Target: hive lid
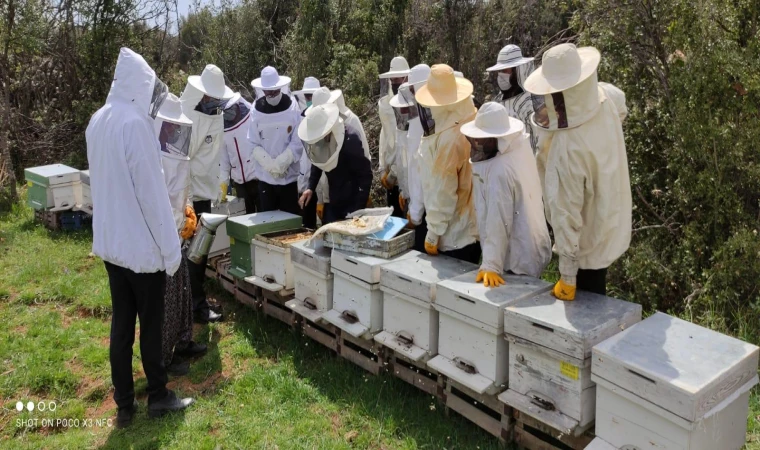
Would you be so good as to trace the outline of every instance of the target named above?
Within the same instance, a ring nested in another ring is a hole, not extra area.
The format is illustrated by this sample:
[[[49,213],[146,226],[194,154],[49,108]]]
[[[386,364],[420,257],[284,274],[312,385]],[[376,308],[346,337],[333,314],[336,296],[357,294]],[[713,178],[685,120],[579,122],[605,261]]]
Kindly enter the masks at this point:
[[[593,347],[592,374],[624,390],[688,421],[696,421],[757,376],[759,350],[756,346],[659,312],[645,320]]]
[[[52,165],[42,166],[25,169],[25,180],[44,186],[50,186],[74,182],[80,180],[80,170],[61,164],[54,164]]]
[[[226,229],[227,233],[231,238],[240,240],[249,243],[253,240],[255,235],[266,233],[293,229],[301,227],[303,219],[299,216],[281,211],[270,211],[239,216],[232,217],[228,220]]]
[[[591,357],[591,350],[594,345],[628,328],[641,320],[641,305],[582,291],[578,291],[574,302],[566,302],[558,300],[549,292],[530,298],[525,298],[511,304],[505,308],[504,330],[506,334],[512,335],[581,360]]]
[[[420,252],[414,251],[410,251],[388,259],[347,251],[333,249],[331,261],[332,268],[370,284],[378,284],[380,281],[380,269],[382,265],[405,259],[414,258],[420,256]]]
[[[408,258],[382,265],[380,282],[381,286],[397,291],[426,302],[434,302],[436,295],[436,284],[442,281],[460,276],[478,269],[477,265],[446,256],[433,256],[421,254],[413,258]],[[472,274],[473,280],[477,274]]]
[[[474,273],[470,273],[438,283],[435,305],[436,309],[444,313],[448,310],[458,313],[475,321],[492,327],[498,334],[503,332],[504,317],[503,310],[506,306],[521,299],[533,297],[547,291],[553,286],[549,283],[533,277],[518,275],[504,275],[506,284],[497,288],[487,288],[481,283],[475,282],[476,277]]]
[[[90,175],[89,170],[84,170],[80,171],[80,179],[82,183],[89,186],[90,182]]]

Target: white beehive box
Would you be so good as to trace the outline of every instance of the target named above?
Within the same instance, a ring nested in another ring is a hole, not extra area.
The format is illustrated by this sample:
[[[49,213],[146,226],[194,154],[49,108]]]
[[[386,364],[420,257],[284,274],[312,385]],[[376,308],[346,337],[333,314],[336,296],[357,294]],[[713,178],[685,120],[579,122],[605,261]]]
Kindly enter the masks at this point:
[[[431,305],[435,301],[437,283],[478,270],[477,265],[446,256],[431,256],[423,254],[416,257],[382,265],[380,283],[383,294],[383,331],[374,337],[375,341],[398,352],[414,361],[426,361],[438,353],[438,328],[439,324],[438,313]],[[472,273],[473,280],[477,273]]]
[[[25,176],[29,188],[27,196],[27,203],[36,210],[64,211],[72,209],[81,203],[82,191],[80,177],[80,171],[62,164],[49,165],[25,169]]]
[[[223,214],[229,217],[244,215],[246,212],[244,199],[232,196],[228,196],[226,202],[213,205],[211,212],[217,214]],[[230,240],[226,230],[227,226],[226,221],[217,228],[215,234],[215,238],[209,252],[209,257],[212,257],[228,253],[230,249]]]
[[[304,317],[314,322],[320,321],[323,314],[331,309],[333,304],[333,284],[334,276],[331,271],[331,249],[324,246],[321,240],[315,238],[313,242],[314,248],[307,246],[305,241],[291,245],[291,258],[294,270],[295,288],[295,298],[285,304]]]
[[[562,432],[576,434],[588,429],[594,421],[596,392],[594,384],[591,380],[591,350],[594,345],[640,322],[642,309],[640,305],[578,290],[575,301],[567,302],[558,300],[549,292],[513,303],[504,309],[504,330],[510,346],[509,361],[509,390],[500,396],[500,400],[512,407]]]
[[[587,446],[586,446],[584,450],[618,450],[608,443],[597,437]]]
[[[400,260],[419,256],[420,252],[412,251],[387,259],[345,251],[332,250],[331,271],[335,275],[333,290],[333,308],[323,315],[323,319],[351,335],[358,338],[369,338],[382,330],[383,320],[383,294],[380,288],[380,270],[382,265]]]
[[[428,362],[428,366],[479,394],[491,394],[502,391],[506,386],[508,379],[508,342],[503,338],[504,326],[504,318],[503,309],[514,302],[538,295],[551,289],[551,283],[527,276],[505,275],[506,285],[496,288],[487,288],[481,283],[476,283],[473,274],[467,274],[439,283],[434,308],[439,311],[439,338],[438,355]]]
[[[758,347],[661,313],[657,313],[637,325],[593,347],[592,378],[597,386],[596,435],[616,448],[706,450],[738,450],[744,446],[748,412],[749,390],[757,383]]]
[[[89,170],[80,170],[81,192],[81,204],[77,205],[77,210],[80,210],[92,215],[93,211],[93,204],[90,186],[90,177]]]
[[[256,249],[254,254],[255,258],[254,267],[255,276],[244,279],[248,282],[267,290],[280,293],[288,296],[295,288],[293,263],[290,254],[290,246],[298,242],[302,242],[310,238],[312,231],[304,228],[282,231],[256,235],[253,242]]]

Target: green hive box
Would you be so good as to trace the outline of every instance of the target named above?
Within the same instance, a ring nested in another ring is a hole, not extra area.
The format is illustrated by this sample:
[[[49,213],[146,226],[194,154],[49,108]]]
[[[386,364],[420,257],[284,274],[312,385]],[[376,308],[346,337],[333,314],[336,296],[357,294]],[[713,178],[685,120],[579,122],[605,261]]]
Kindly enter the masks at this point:
[[[228,218],[226,230],[230,240],[230,247],[231,265],[228,273],[237,278],[242,279],[253,275],[253,253],[254,247],[252,243],[255,235],[300,228],[302,224],[302,217],[281,211],[271,211]]]
[[[60,164],[55,164],[25,169],[25,177],[28,187],[27,204],[35,210],[48,210],[57,211],[71,209],[77,204],[81,194],[80,171],[76,169]]]

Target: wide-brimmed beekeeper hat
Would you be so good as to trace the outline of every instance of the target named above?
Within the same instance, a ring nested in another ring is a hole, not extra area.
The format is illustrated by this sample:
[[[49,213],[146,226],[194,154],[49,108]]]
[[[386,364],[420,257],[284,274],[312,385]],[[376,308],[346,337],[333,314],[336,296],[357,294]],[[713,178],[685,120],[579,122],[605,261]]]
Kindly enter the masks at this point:
[[[306,116],[301,122],[298,129],[298,137],[304,142],[311,144],[315,143],[329,134],[335,126],[339,118],[339,110],[337,105],[328,103],[317,106],[313,106],[307,110]]]
[[[499,53],[496,64],[486,69],[489,72],[500,71],[509,68],[513,68],[530,62],[535,59],[532,57],[523,57],[521,49],[515,45],[511,44],[502,48]]]
[[[500,138],[520,133],[524,130],[524,126],[523,122],[517,119],[510,117],[505,107],[500,104],[493,102],[487,102],[482,105],[473,121],[466,123],[461,127],[461,131],[465,136],[476,139],[487,138]]]
[[[536,95],[546,95],[563,91],[576,86],[594,74],[597,69],[601,59],[600,53],[596,48],[590,47],[577,48],[574,44],[559,44],[545,52],[542,58],[542,66],[533,72],[524,83],[524,90]]]
[[[206,95],[213,98],[225,100],[230,98],[234,95],[234,91],[225,85],[224,76],[223,72],[215,65],[209,64],[204,69],[200,76],[194,75],[188,77],[188,83],[195,88]]]
[[[402,56],[398,56],[393,58],[391,62],[389,71],[379,75],[379,79],[388,78],[404,77],[408,76],[410,72],[410,68],[408,63],[406,59]]]
[[[270,66],[268,66],[261,70],[261,77],[256,79],[251,82],[252,87],[256,89],[260,89],[265,91],[281,89],[291,84],[291,78],[286,76],[280,76],[275,68]]]
[[[426,107],[433,107],[444,106],[454,104],[470,97],[473,91],[473,86],[470,81],[462,77],[456,77],[454,71],[450,66],[443,64],[439,64],[433,66],[427,83],[416,92],[415,97],[419,104]]]

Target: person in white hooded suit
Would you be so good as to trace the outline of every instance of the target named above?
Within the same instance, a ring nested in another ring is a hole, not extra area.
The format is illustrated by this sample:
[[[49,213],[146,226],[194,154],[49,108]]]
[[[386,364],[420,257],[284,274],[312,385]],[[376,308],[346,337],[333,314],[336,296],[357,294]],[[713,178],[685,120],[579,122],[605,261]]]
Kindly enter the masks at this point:
[[[255,213],[260,209],[258,194],[258,180],[255,174],[255,161],[253,157],[253,147],[247,137],[251,114],[251,104],[244,99],[238,92],[225,105],[223,114],[224,122],[224,149],[221,153],[220,162],[220,171],[222,195],[222,201],[226,201],[226,189],[230,178],[234,184],[237,196],[244,199],[247,214]]]
[[[203,213],[211,213],[211,201],[220,201],[226,188],[220,178],[220,156],[224,146],[224,124],[222,110],[227,100],[233,96],[233,92],[225,85],[223,72],[216,66],[209,63],[204,69],[201,75],[188,77],[188,82],[180,98],[184,114],[192,120],[193,128],[189,151],[190,160],[191,186],[190,194],[195,212],[199,216]],[[221,320],[222,316],[211,309],[204,289],[206,262],[206,257],[198,264],[189,261],[195,320],[200,323],[215,322]]]
[[[629,248],[632,229],[632,198],[622,123],[626,113],[624,93],[612,85],[597,83],[597,68],[602,56],[594,47],[577,48],[572,44],[560,44],[543,53],[543,65],[526,80],[525,89],[533,94],[534,110],[533,121],[538,137],[537,163],[543,184],[547,218],[553,229],[561,277],[554,289],[554,295],[560,300],[573,301],[577,289],[606,295],[606,269]]]
[[[408,81],[410,70],[407,60],[400,55],[391,60],[389,71],[380,75],[380,98],[378,102],[378,112],[381,123],[381,130],[379,138],[379,167],[381,174],[381,184],[387,189],[387,205],[394,208],[394,216],[405,217],[399,203],[399,192],[398,179],[400,167],[397,161],[396,148],[396,141],[397,131],[395,114],[390,104],[391,98],[398,93],[400,86]]]
[[[149,414],[154,417],[185,408],[192,403],[192,399],[179,399],[166,386],[168,379],[162,356],[162,329],[164,302],[163,296],[167,274],[174,275],[181,261],[180,244],[161,167],[159,143],[152,123],[169,91],[140,55],[127,48],[122,48],[117,62],[113,81],[106,103],[92,116],[86,131],[87,153],[90,170],[93,201],[93,253],[103,259],[108,275],[112,301],[110,360],[115,402],[118,408],[116,425],[121,428],[130,424],[137,409],[132,368],[132,349],[134,341],[136,317],[140,319],[140,344],[143,366],[147,379]]]
[[[540,181],[528,135],[522,122],[509,116],[505,108],[498,103],[488,102],[481,106],[474,121],[462,126],[462,133],[470,140],[473,177],[473,192],[483,258],[476,280],[488,287],[497,287],[504,283],[503,274],[509,273],[539,277],[551,259],[551,242],[544,214]]]
[[[303,146],[297,135],[297,129],[301,119],[300,111],[296,102],[282,91],[290,86],[291,78],[278,74],[275,68],[268,66],[261,71],[261,77],[254,80],[251,84],[255,90],[262,90],[263,96],[255,101],[248,133],[248,139],[253,146],[253,156],[256,163],[255,175],[259,182],[259,200],[262,211],[280,210],[298,215],[302,213],[298,203],[298,178]]]

